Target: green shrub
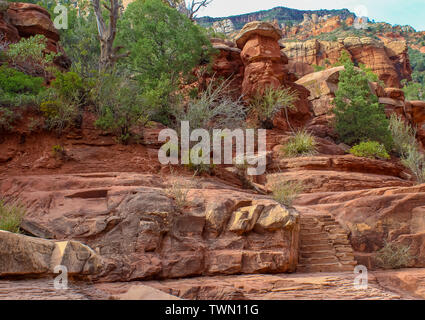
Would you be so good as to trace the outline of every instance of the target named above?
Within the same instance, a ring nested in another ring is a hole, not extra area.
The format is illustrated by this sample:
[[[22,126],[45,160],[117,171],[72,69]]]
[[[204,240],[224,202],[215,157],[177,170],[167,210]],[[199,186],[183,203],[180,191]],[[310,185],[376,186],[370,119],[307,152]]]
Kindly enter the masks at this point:
[[[291,182],[285,181],[287,182],[277,182],[272,185],[271,188],[273,199],[279,203],[288,207],[291,207],[293,202],[298,196],[299,194],[303,192],[304,188],[302,183],[297,181],[295,182]]]
[[[155,119],[165,123],[169,114],[170,106],[175,104],[175,95],[181,85],[185,83],[192,73],[193,69],[201,63],[210,61],[210,55],[213,50],[205,31],[179,12],[165,4],[160,0],[144,0],[131,2],[124,12],[122,18],[118,21],[117,46],[121,45],[131,52],[130,56],[120,62],[121,67],[131,71],[133,76],[138,82],[145,100],[156,109]]]
[[[304,130],[302,130],[295,133],[293,137],[291,137],[289,141],[282,148],[283,154],[287,157],[295,157],[313,155],[318,151],[316,149],[317,143],[315,139],[311,134]]]
[[[61,101],[76,104],[77,106],[81,105],[88,92],[90,87],[77,73],[73,72],[68,72],[64,73],[58,72],[55,74],[56,78],[52,81],[51,85],[55,90],[58,97]]]
[[[375,258],[378,266],[387,269],[397,269],[402,268],[408,266],[413,257],[409,253],[410,247],[395,243],[385,242],[384,247],[378,251]]]
[[[417,146],[411,146],[411,145],[407,147],[406,155],[402,157],[401,161],[404,166],[411,170],[415,177],[418,183],[425,183],[425,159],[424,154],[422,154]]]
[[[25,208],[18,204],[7,204],[2,200],[0,200],[0,230],[8,231],[15,233],[20,233],[20,225],[24,216],[26,212]]]
[[[180,103],[172,109],[172,114],[175,119],[174,128],[180,133],[180,125],[182,121],[188,121],[191,130],[201,128],[209,130],[216,129],[229,129],[242,127],[246,118],[246,109],[240,100],[234,100],[227,95],[227,89],[230,81],[224,81],[220,83],[211,81],[206,89],[197,97],[191,98],[186,104]]]
[[[350,153],[358,157],[375,158],[390,159],[390,157],[386,150],[384,145],[383,145],[378,142],[372,141],[368,141],[370,142],[363,142],[357,145],[356,145],[350,149]]]
[[[416,139],[416,130],[408,124],[400,117],[392,113],[390,120],[390,127],[394,142],[394,147],[398,154],[400,155],[402,164],[413,173],[418,183],[425,183],[425,156],[420,151],[419,145]]]
[[[19,114],[8,108],[6,108],[0,107],[0,132],[5,131],[9,131],[13,129],[13,126],[14,122],[20,118]]]
[[[38,77],[33,77],[25,74],[6,65],[2,65],[0,68],[0,131],[8,131],[13,129],[13,125],[20,117],[20,113],[17,107],[25,107],[31,105],[39,105],[41,95],[44,90],[43,83],[43,79]]]
[[[88,102],[90,91],[93,87],[92,81],[82,79],[76,72],[65,72],[67,73],[56,72],[55,74],[56,78],[52,81],[51,88],[48,89],[44,95],[44,99],[40,106],[40,110],[46,119],[46,127],[49,129],[55,129],[60,132],[66,128],[77,124],[81,116],[81,107]]]
[[[36,72],[41,74],[46,78],[48,66],[52,67],[53,59],[59,55],[55,53],[50,53],[46,54],[48,39],[43,35],[39,34],[28,38],[22,38],[18,43],[10,44],[6,54],[11,61],[13,66],[21,68],[30,73]]]
[[[152,113],[152,109],[146,102],[140,93],[140,89],[137,82],[131,80],[127,77],[114,74],[105,74],[101,76],[95,90],[96,104],[99,116],[94,125],[106,131],[111,131],[116,134],[117,138],[120,143],[128,143],[132,135],[132,127],[136,125],[144,125],[149,122]]]
[[[390,116],[390,122],[389,126],[392,136],[394,144],[394,147],[399,156],[404,157],[408,156],[409,146],[417,147],[416,130],[404,121],[401,117],[394,113]]]
[[[368,77],[366,73],[355,69],[354,65],[351,60],[344,63],[345,70],[340,72],[338,89],[335,94],[333,113],[335,114],[335,129],[338,134],[340,139],[345,143],[351,145],[365,141],[377,141],[385,145],[387,150],[391,150],[392,144],[392,140],[391,133],[389,129],[389,121],[386,116],[383,106],[379,104],[378,99],[370,90]]]
[[[55,129],[60,133],[65,129],[73,126],[76,122],[80,113],[78,108],[75,104],[63,103],[58,100],[48,100],[41,103],[40,110],[43,114],[45,118],[46,129],[52,130]]]
[[[283,88],[275,89],[271,87],[267,87],[263,93],[258,92],[252,99],[250,105],[250,111],[255,117],[259,122],[260,126],[267,129],[271,129],[273,126],[272,122],[275,115],[280,111],[284,109],[286,117],[289,127],[291,127],[289,122],[287,110],[291,110],[295,109],[294,104],[298,97],[296,92],[291,90],[290,88]]]
[[[313,64],[312,66],[314,70],[314,72],[318,72],[326,70],[326,67],[324,66],[317,65]]]
[[[36,95],[43,90],[43,84],[44,80],[40,77],[33,77],[25,74],[15,69],[11,68],[6,65],[2,65],[0,68],[0,87],[4,94],[13,94],[17,95],[19,94]]]

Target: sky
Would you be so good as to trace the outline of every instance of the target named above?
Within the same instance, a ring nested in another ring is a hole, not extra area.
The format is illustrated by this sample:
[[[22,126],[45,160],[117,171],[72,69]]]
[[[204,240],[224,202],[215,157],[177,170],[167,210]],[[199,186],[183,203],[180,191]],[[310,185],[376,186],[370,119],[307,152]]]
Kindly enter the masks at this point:
[[[285,1],[281,0],[214,0],[208,7],[203,9],[199,12],[198,17],[205,16],[220,17],[243,14],[261,10],[265,10],[280,6],[304,10],[331,9],[339,9],[346,8],[353,12],[360,12],[367,13],[365,16],[378,22],[387,22],[393,24],[406,25],[410,25],[418,31],[425,31],[425,0],[289,0]]]

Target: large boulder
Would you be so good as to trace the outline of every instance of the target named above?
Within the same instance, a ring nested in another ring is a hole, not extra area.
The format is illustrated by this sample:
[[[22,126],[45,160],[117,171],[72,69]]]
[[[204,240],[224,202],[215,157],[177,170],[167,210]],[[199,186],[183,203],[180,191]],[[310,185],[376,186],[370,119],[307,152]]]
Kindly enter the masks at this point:
[[[157,176],[137,174],[116,174],[112,177],[99,175],[90,178],[78,175],[19,177],[1,180],[0,193],[10,197],[19,189],[21,200],[30,207],[22,227],[27,233],[49,235],[57,241],[77,240],[95,249],[98,254],[108,262],[103,279],[121,281],[156,278],[168,279],[206,275],[216,275],[295,272],[298,259],[298,245],[299,221],[297,212],[262,196],[241,192],[212,180],[198,180],[198,187],[189,186],[187,204],[182,208],[178,207],[169,191],[169,181]],[[185,178],[180,178],[183,185],[190,182]]]
[[[58,31],[54,26],[49,13],[46,9],[34,4],[14,2],[15,3],[10,3],[7,13],[11,24],[17,28],[21,37],[29,37],[37,34],[41,34],[45,36],[53,43],[57,43],[60,37]]]
[[[37,276],[53,274],[56,266],[66,266],[68,274],[77,277],[97,276],[102,271],[103,261],[93,250],[77,241],[63,241],[57,242],[50,240],[35,238],[3,231],[0,231],[0,276],[19,276],[23,275],[30,276]]]
[[[315,116],[319,116],[327,114],[331,110],[332,106],[332,101],[334,100],[335,94],[338,88],[339,74],[345,68],[341,66],[322,71],[309,74],[296,81],[296,83],[305,87],[310,91],[309,100],[311,101],[313,110]]]
[[[65,54],[62,48],[59,44],[60,36],[58,31],[54,26],[49,13],[46,9],[34,4],[15,2],[9,3],[6,11],[0,11],[0,30],[4,35],[0,42],[14,43],[18,42],[21,38],[28,38],[39,34],[44,35],[47,39],[47,48],[50,52],[59,53],[60,55],[54,59],[54,63],[58,66],[64,69],[68,69],[71,65],[71,61]]]
[[[9,2],[1,0],[3,1],[0,1],[0,41],[3,42],[11,43],[19,41],[19,34],[17,28],[11,24],[7,15],[7,10],[9,6]]]

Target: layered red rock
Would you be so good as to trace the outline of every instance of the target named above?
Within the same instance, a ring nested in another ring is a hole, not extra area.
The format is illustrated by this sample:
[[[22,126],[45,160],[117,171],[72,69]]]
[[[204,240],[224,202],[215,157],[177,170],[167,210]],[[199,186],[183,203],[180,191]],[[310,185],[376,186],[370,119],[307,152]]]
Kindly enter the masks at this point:
[[[278,41],[282,35],[279,29],[277,29],[271,24],[263,22],[253,22],[245,25],[236,39],[237,46],[242,50],[241,55],[245,68],[244,80],[242,86],[242,94],[246,96],[251,96],[264,89],[268,86],[277,88],[281,86],[285,77],[284,65]]]
[[[350,240],[355,252],[356,260],[370,269],[378,267],[375,254],[384,246],[385,241],[395,243],[409,247],[412,258],[408,263],[408,267],[425,267],[424,241],[425,227],[424,221],[425,213],[425,185],[410,187],[396,187],[334,193],[319,193],[304,195],[297,200],[297,208],[302,215],[304,210],[310,214],[314,211],[325,213],[331,212],[338,222],[346,228],[351,234]]]
[[[9,3],[7,11],[0,13],[0,30],[4,32],[5,36],[4,39],[0,39],[0,41],[6,41],[10,43],[16,43],[22,38],[27,38],[39,34],[43,35],[48,39],[47,48],[48,50],[55,53],[60,53],[61,55],[56,58],[54,62],[59,66],[66,69],[70,67],[71,62],[62,49],[59,44],[60,36],[58,31],[54,26],[49,13],[47,10],[37,5],[28,3],[12,2]]]
[[[303,42],[284,42],[284,47],[283,52],[289,57],[289,70],[296,73],[301,76],[314,72],[313,65],[329,66],[338,61],[342,51],[346,51],[350,54],[353,61],[363,64],[377,74],[382,81],[389,87],[401,88],[400,82],[404,79],[410,80],[412,71],[408,55],[406,42],[402,41],[386,42],[385,43],[368,38],[349,37],[335,42],[314,40],[310,40]]]
[[[0,193],[7,198],[19,194],[20,199],[29,209],[22,226],[26,232],[40,237],[61,240],[77,240],[91,247],[107,262],[101,279],[121,281],[156,278],[178,278],[205,275],[216,275],[294,272],[297,264],[299,224],[298,215],[294,210],[288,209],[265,197],[239,191],[214,179],[198,179],[191,185],[189,178],[180,178],[180,182],[187,183],[188,199],[182,208],[178,207],[170,191],[170,177],[162,179],[159,175],[123,174],[59,175],[3,178],[0,182]]]
[[[244,27],[236,38],[236,44],[241,50],[241,56],[244,66],[244,77],[242,85],[242,95],[247,99],[259,92],[263,92],[268,87],[277,88],[282,87],[291,88],[296,93],[298,98],[295,104],[295,109],[289,111],[289,118],[293,127],[302,127],[311,117],[310,108],[310,104],[308,100],[309,92],[303,87],[295,83],[293,78],[288,72],[285,66],[288,62],[287,56],[280,52],[281,48],[278,41],[282,36],[281,30],[276,28],[273,24],[265,22],[254,21],[245,25]],[[290,129],[283,109],[273,120],[274,127],[284,130]]]

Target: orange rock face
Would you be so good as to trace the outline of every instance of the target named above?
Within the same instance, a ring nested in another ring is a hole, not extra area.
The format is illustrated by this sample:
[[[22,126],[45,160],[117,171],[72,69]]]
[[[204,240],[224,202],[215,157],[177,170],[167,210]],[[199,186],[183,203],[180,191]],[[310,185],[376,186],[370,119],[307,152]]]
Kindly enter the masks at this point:
[[[19,190],[22,200],[30,209],[21,227],[36,236],[60,240],[69,239],[79,239],[99,253],[109,266],[100,277],[106,280],[125,281],[158,278],[178,278],[202,275],[217,275],[295,272],[298,259],[299,218],[295,210],[285,208],[268,198],[225,188],[218,180],[199,180],[195,189],[190,189],[186,205],[180,211],[166,189],[171,177],[162,178],[158,175],[95,173],[84,175],[55,175],[26,177],[12,177],[0,180],[0,193],[5,196],[11,196]],[[175,178],[182,182],[192,177]],[[38,203],[34,208],[31,203]]]
[[[403,79],[411,79],[412,70],[408,56],[406,42],[400,40],[382,43],[368,38],[362,38],[350,37],[337,42],[310,40],[303,42],[294,42],[284,43],[285,47],[282,51],[289,57],[289,71],[297,74],[301,76],[314,72],[312,65],[328,66],[333,64],[339,60],[342,51],[348,52],[351,56],[352,60],[364,65],[378,75],[380,79],[389,87],[401,88],[400,81]]]
[[[241,57],[244,67],[241,94],[247,98],[251,97],[258,92],[264,92],[264,88],[271,87],[273,88],[286,87],[292,88],[298,95],[298,100],[295,104],[297,109],[288,111],[291,122],[296,127],[304,125],[311,117],[310,108],[310,104],[308,100],[309,91],[303,87],[294,83],[296,77],[288,72],[285,66],[288,62],[286,55],[281,52],[281,48],[278,41],[282,36],[282,32],[272,24],[264,22],[255,21],[245,25],[239,34],[236,39],[236,44],[241,50]],[[285,130],[290,129],[283,111],[275,117],[273,122],[274,126],[280,129]]]
[[[370,269],[377,267],[375,255],[384,245],[384,241],[393,242],[410,247],[412,258],[409,262],[409,267],[425,267],[424,237],[425,233],[424,215],[425,211],[425,185],[412,187],[397,187],[335,193],[318,193],[304,196],[297,201],[297,208],[302,215],[304,210],[308,211],[327,212],[331,211],[334,216],[346,229],[351,231],[351,243],[355,252],[356,260]]]
[[[55,28],[51,19],[50,15],[47,10],[37,5],[26,3],[21,3],[10,3],[9,8],[7,13],[11,24],[15,26],[18,30],[21,37],[28,37],[37,34],[42,34],[46,36],[46,38],[50,39],[55,42],[59,41],[59,33]]]
[[[425,102],[423,101],[410,101],[412,108],[411,112],[412,120],[413,123],[417,128],[418,137],[424,147],[425,147]]]
[[[241,56],[243,62],[245,66],[244,79],[242,85],[242,94],[248,97],[262,91],[269,86],[276,88],[281,86],[285,76],[284,65],[278,41],[281,36],[281,32],[271,24],[260,22],[253,22],[246,25],[242,30],[236,40],[238,47],[242,49]]]
[[[16,43],[22,38],[27,38],[39,34],[43,35],[48,39],[47,48],[48,50],[55,53],[61,53],[61,55],[55,59],[54,63],[65,69],[69,68],[72,62],[67,58],[59,44],[60,37],[58,30],[56,30],[49,14],[47,10],[37,5],[26,3],[13,2],[15,3],[9,3],[9,6],[6,12],[0,13],[0,29],[5,35],[4,39],[0,39],[0,41],[6,41],[10,43]]]
[[[19,34],[17,28],[12,25],[6,21],[4,12],[0,12],[0,34],[3,38],[0,41],[11,42],[15,42],[19,41]]]

